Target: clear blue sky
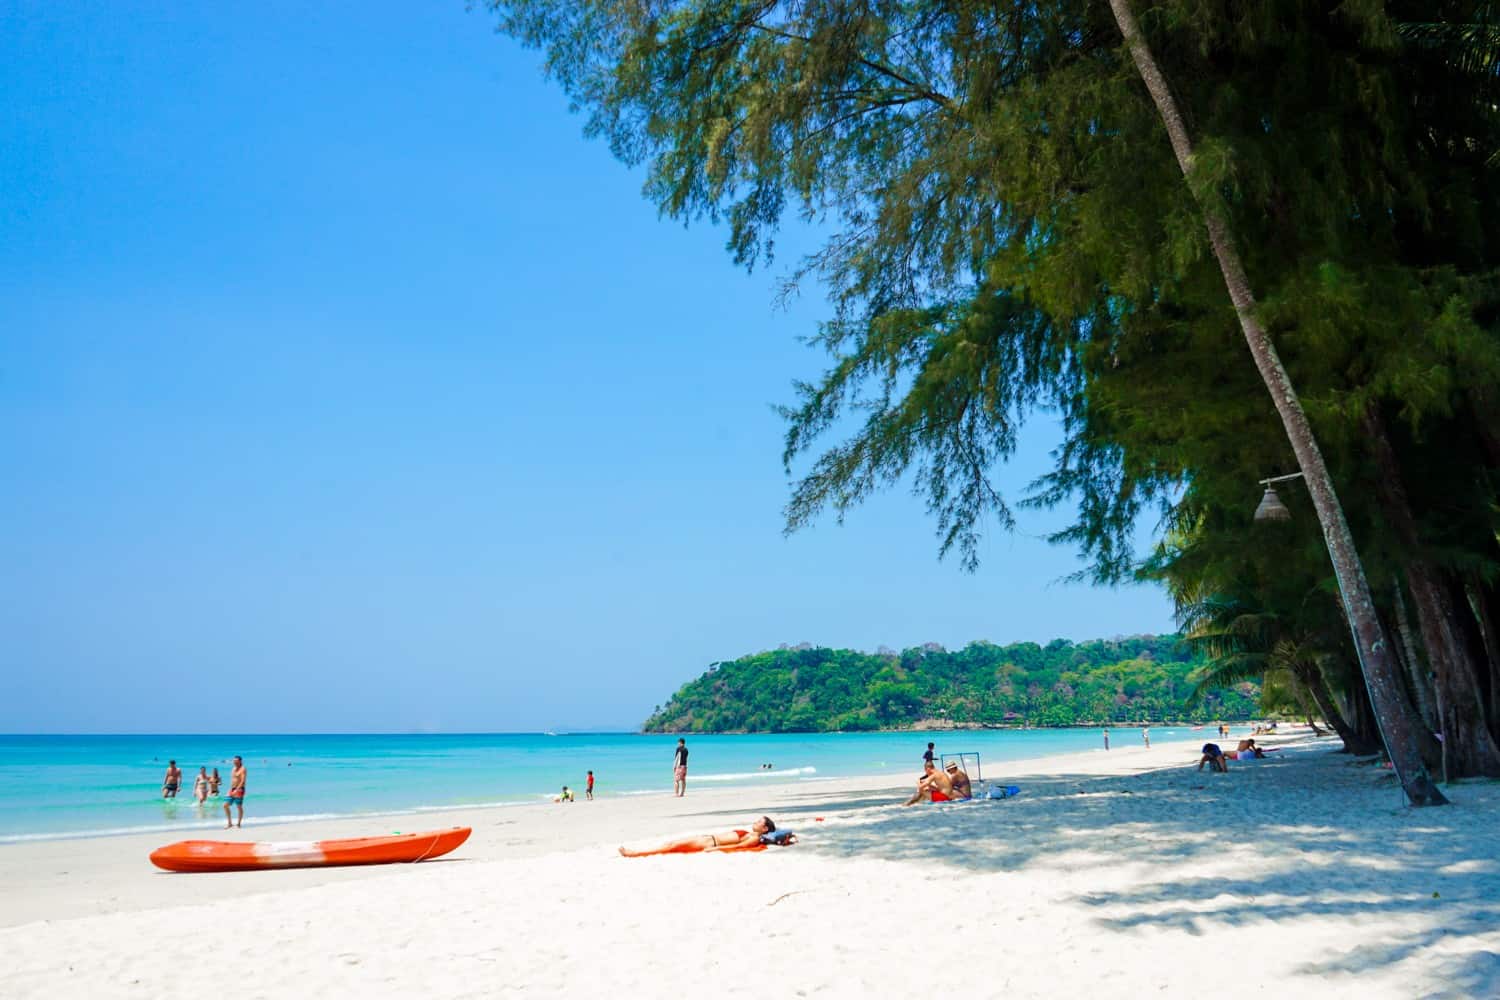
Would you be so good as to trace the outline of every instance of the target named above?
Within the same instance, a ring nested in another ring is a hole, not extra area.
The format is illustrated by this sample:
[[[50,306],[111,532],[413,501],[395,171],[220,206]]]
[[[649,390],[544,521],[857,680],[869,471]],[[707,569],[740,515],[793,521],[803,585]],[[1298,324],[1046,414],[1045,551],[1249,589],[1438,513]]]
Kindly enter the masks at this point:
[[[990,536],[978,575],[937,559],[933,522],[904,489],[791,538],[782,538],[781,422],[770,409],[826,361],[797,341],[825,310],[816,292],[782,312],[773,304],[778,265],[750,276],[730,264],[722,230],[663,221],[639,193],[640,179],[590,141],[539,63],[458,0],[445,3],[87,4],[0,0],[0,711],[0,731],[48,732],[628,729],[709,662],[798,641],[855,648],[1103,636],[1172,629],[1169,602],[1150,588],[1100,589],[1054,582],[1077,567],[1075,555],[1036,538],[1061,516],[1024,516],[1021,536]],[[1013,495],[1045,466],[1056,431],[1042,423],[998,481]]]

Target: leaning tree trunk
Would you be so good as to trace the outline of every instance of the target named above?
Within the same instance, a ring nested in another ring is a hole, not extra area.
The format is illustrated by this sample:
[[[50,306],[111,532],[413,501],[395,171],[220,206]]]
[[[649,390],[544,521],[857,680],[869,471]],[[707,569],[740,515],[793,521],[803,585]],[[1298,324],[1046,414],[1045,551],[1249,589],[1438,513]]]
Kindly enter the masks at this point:
[[[1412,806],[1437,805],[1448,802],[1430,778],[1423,763],[1410,722],[1400,700],[1399,677],[1375,612],[1373,598],[1330,476],[1306,416],[1273,344],[1256,316],[1256,302],[1226,220],[1211,205],[1199,199],[1209,239],[1250,350],[1280,416],[1319,518],[1347,612],[1376,721],[1392,763]],[[1191,182],[1195,154],[1178,106],[1134,17],[1129,0],[1110,0],[1111,8],[1140,75],[1161,116],[1182,173]]]
[[[1430,671],[1424,667],[1416,645],[1415,638],[1399,578],[1393,585],[1394,605],[1398,631],[1406,656],[1407,667],[1417,707],[1424,723],[1433,731],[1439,731],[1438,716],[1430,678]]]
[[[1488,670],[1485,645],[1465,592],[1455,601],[1452,579],[1429,559],[1419,537],[1397,457],[1379,413],[1370,405],[1361,418],[1378,473],[1375,488],[1380,504],[1405,556],[1405,573],[1415,603],[1419,629],[1434,669],[1435,687],[1442,689],[1444,710],[1436,728],[1441,733],[1445,778],[1475,776],[1500,776],[1500,750],[1484,698],[1484,682]],[[1397,587],[1398,615],[1404,610]]]
[[[1491,610],[1493,591],[1488,589],[1478,573],[1471,572],[1466,588],[1471,608],[1480,633],[1487,661],[1487,669],[1483,672],[1487,696],[1485,700],[1492,734],[1497,734],[1496,720],[1500,720],[1500,684],[1495,683],[1500,674],[1500,636],[1496,630],[1496,618]]]
[[[1332,696],[1321,671],[1315,668],[1310,668],[1305,671],[1298,671],[1297,676],[1317,707],[1324,719],[1344,743],[1343,751],[1361,756],[1377,752],[1378,745],[1363,739],[1350,724]]]
[[[1438,679],[1445,711],[1443,730],[1453,777],[1478,776],[1500,777],[1500,746],[1494,738],[1494,716],[1486,694],[1489,666],[1480,629],[1463,584],[1447,573],[1438,577],[1436,587],[1439,610],[1461,656],[1459,669],[1448,682],[1440,675]]]

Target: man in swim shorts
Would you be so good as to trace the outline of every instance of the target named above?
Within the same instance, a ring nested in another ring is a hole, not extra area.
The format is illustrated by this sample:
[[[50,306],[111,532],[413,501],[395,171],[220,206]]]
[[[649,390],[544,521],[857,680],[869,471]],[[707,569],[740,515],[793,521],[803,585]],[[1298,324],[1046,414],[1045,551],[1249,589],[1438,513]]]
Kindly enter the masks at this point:
[[[685,744],[685,739],[679,738],[674,757],[674,794],[678,797],[683,797],[685,792],[687,772],[688,750]]]
[[[1220,747],[1213,743],[1206,743],[1202,748],[1202,754],[1196,770],[1201,771],[1205,762],[1209,764],[1211,770],[1227,773],[1227,761]]]
[[[233,766],[230,778],[230,790],[224,804],[224,809],[226,816],[226,830],[234,825],[242,827],[243,819],[243,802],[246,790],[247,772],[241,757],[237,755],[233,759]],[[230,823],[231,807],[237,808],[238,823]]]
[[[163,791],[163,798],[175,798],[181,782],[181,772],[174,760],[169,760],[169,766],[164,776]]]
[[[948,775],[937,769],[931,761],[924,764],[924,775],[918,780],[916,793],[904,805],[910,806],[920,801],[937,802],[949,801],[954,795],[953,784]]]

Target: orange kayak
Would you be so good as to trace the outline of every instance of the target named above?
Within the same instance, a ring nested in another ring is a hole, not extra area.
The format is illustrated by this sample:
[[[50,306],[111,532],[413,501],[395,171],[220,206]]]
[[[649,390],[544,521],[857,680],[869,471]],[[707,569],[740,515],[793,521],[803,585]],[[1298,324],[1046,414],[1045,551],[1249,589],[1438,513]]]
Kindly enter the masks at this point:
[[[161,869],[178,872],[234,871],[281,868],[361,865],[417,862],[445,855],[463,844],[471,834],[471,828],[457,827],[448,830],[356,839],[278,842],[239,842],[192,840],[170,844],[151,853],[150,861]]]

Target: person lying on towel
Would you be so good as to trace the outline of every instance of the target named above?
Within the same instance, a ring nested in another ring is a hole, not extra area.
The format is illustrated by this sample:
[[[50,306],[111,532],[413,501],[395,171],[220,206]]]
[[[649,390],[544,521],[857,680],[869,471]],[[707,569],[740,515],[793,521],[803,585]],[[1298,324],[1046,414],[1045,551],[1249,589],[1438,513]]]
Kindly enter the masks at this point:
[[[1275,748],[1270,751],[1266,751],[1257,746],[1253,738],[1241,739],[1237,747],[1238,758],[1243,760],[1248,757],[1265,758],[1269,752],[1279,752],[1280,748]]]
[[[788,846],[796,842],[796,837],[788,831],[777,831],[775,823],[768,817],[762,816],[752,823],[749,830],[741,829],[669,840],[650,848],[634,850],[621,846],[618,852],[625,857],[638,857],[664,854],[756,850],[764,849],[767,845]]]

